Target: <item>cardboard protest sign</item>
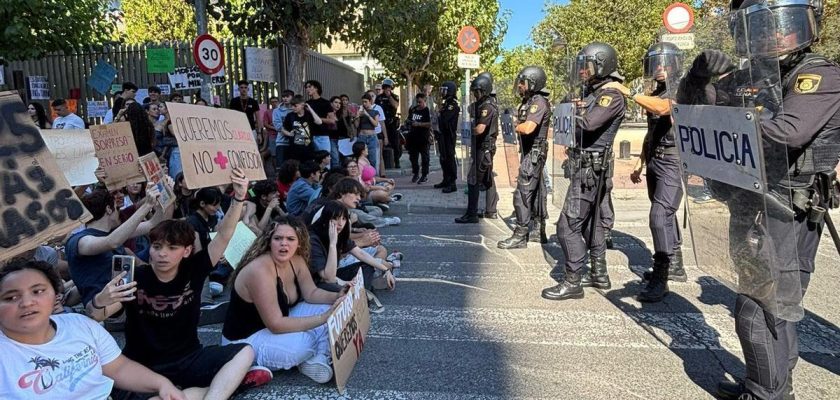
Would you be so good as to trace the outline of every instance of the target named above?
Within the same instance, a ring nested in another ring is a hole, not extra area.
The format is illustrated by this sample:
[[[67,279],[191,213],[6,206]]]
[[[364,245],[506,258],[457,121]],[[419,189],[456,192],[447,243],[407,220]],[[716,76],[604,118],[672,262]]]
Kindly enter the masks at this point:
[[[99,59],[90,76],[87,81],[87,85],[102,94],[106,94],[118,72],[116,68],[109,64],[105,60]]]
[[[273,82],[278,81],[277,74],[279,70],[276,50],[272,49],[266,49],[250,47],[245,47],[245,62],[247,79],[254,81]]]
[[[174,69],[174,72],[169,72],[168,75],[169,81],[172,89],[177,90],[200,89],[202,82],[202,74],[198,66],[191,66],[189,67],[178,67]],[[211,75],[211,84],[215,86],[223,85],[227,83],[224,67],[218,72]]]
[[[27,80],[29,92],[29,98],[33,100],[50,100],[50,86],[47,77],[43,76],[28,76]]]
[[[38,129],[29,116],[26,107],[16,92],[1,92],[0,97],[0,179],[0,262],[33,248],[53,237],[67,234],[82,223],[91,219],[91,215],[84,207],[69,185],[41,136]]]
[[[120,122],[107,125],[97,125],[90,128],[91,137],[93,141],[95,152],[101,167],[107,171],[107,177],[104,183],[109,190],[117,190],[129,184],[146,182],[138,163],[139,157],[132,133],[130,122]]]
[[[167,184],[164,173],[156,153],[150,153],[139,158],[141,169],[143,172],[147,182],[152,182],[157,188],[160,193],[158,200],[161,206],[165,208],[174,203],[176,198],[172,188]]]
[[[196,189],[230,183],[231,169],[240,168],[247,178],[253,181],[266,179],[263,162],[245,114],[238,111],[178,103],[167,103],[174,133],[180,149],[183,171],[187,188]]]
[[[354,285],[344,300],[328,318],[328,327],[331,351],[336,383],[340,393],[344,394],[347,382],[358,359],[363,349],[370,324],[370,317],[362,273],[360,269],[353,281]]]
[[[47,146],[54,157],[58,166],[71,186],[76,186],[90,184],[97,182],[95,171],[99,163],[94,150],[94,146],[89,130],[48,130],[41,131],[41,135]]]
[[[89,100],[87,103],[87,116],[90,118],[105,117],[110,109],[110,107],[107,101],[98,101]]]
[[[246,226],[243,222],[239,221],[236,226],[233,236],[224,252],[224,256],[232,268],[238,269],[240,263],[250,247],[256,239],[256,236],[251,229]],[[218,234],[215,232],[210,233],[211,241]]]

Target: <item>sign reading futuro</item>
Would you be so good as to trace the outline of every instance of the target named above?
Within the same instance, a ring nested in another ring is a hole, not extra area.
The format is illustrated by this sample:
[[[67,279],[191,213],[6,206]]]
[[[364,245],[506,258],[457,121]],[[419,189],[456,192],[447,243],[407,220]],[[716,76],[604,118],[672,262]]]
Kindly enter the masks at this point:
[[[760,138],[755,114],[751,109],[701,105],[674,105],[672,112],[674,120],[675,137],[683,168],[686,173],[703,177],[755,192],[763,192],[765,180]]]

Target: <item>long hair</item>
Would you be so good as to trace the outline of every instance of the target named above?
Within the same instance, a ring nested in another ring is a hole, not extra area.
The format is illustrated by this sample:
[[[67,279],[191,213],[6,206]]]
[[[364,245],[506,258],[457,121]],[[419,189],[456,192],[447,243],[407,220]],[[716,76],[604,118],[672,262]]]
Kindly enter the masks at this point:
[[[329,245],[329,231],[330,221],[343,217],[347,222],[343,228],[338,234],[338,239],[337,241],[339,253],[343,253],[351,249],[342,249],[349,239],[350,234],[349,211],[343,204],[336,200],[332,200],[324,203],[322,207],[316,208],[313,212],[308,222],[310,233],[318,237],[323,245]]]
[[[52,122],[48,118],[46,111],[42,104],[34,102],[29,103],[35,108],[36,114],[37,123],[38,127],[42,129],[46,129],[46,124]]]
[[[236,278],[241,271],[256,259],[262,255],[270,252],[271,240],[277,227],[282,226],[288,226],[292,227],[296,234],[298,241],[298,248],[295,254],[299,255],[304,258],[308,268],[310,252],[309,234],[304,224],[297,219],[281,216],[274,219],[274,222],[258,236],[246,252],[239,264],[239,267],[235,270],[230,279],[230,283],[233,284]]]
[[[133,135],[139,151],[144,154],[144,149],[150,149],[155,138],[154,126],[150,120],[148,115],[144,108],[138,103],[134,102],[129,105],[126,111],[126,120],[130,123]]]

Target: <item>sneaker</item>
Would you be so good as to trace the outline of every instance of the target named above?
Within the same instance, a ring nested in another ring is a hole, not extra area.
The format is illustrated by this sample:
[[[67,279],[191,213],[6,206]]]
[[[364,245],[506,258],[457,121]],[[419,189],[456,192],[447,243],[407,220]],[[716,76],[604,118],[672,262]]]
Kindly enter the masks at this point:
[[[418,182],[419,176],[418,174],[413,174],[411,181],[412,183],[416,183]]]
[[[391,195],[391,198],[392,202],[396,202],[400,201],[403,197],[403,194],[399,193],[395,193]]]
[[[215,282],[210,282],[209,285],[212,297],[216,297],[220,296],[223,292],[224,291],[224,287],[221,283]]]
[[[400,225],[401,221],[399,217],[387,217],[386,216],[385,221],[388,226],[391,226]]]
[[[381,203],[382,204],[377,204],[375,205],[379,208],[384,212],[386,212],[390,210],[390,208],[387,204]]]
[[[401,262],[404,257],[403,253],[395,251],[386,257],[386,261],[390,262],[393,266],[392,274],[395,278],[399,275],[399,271],[401,267]]]
[[[366,291],[368,302],[369,312],[376,314],[380,314],[380,313],[384,312],[384,307],[379,300],[376,295],[374,295],[371,291],[367,290]]]
[[[417,184],[420,184],[428,182],[428,176],[426,175],[422,175],[418,181],[417,180]]]
[[[269,369],[261,366],[252,366],[244,377],[237,391],[240,392],[267,384],[273,379],[273,374]]]
[[[301,373],[316,382],[321,384],[329,382],[333,376],[333,370],[329,363],[329,360],[326,355],[320,354],[316,354],[316,355],[305,361],[301,364],[298,367]]]
[[[212,324],[223,323],[225,319],[230,301],[222,301],[217,303],[202,303],[200,313],[199,326],[203,326]]]

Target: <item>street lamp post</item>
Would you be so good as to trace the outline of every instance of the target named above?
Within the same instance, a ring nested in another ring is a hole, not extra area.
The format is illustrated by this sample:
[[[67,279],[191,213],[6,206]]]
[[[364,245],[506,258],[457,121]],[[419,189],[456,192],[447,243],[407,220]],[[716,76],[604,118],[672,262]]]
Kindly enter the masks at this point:
[[[571,71],[571,64],[569,58],[568,43],[564,36],[557,31],[557,36],[553,42],[551,47],[553,51],[558,52],[561,50],[564,52],[564,61],[566,64],[566,73],[565,75],[566,81],[564,85],[567,91],[567,94],[570,95],[572,91],[571,85],[569,84]]]

